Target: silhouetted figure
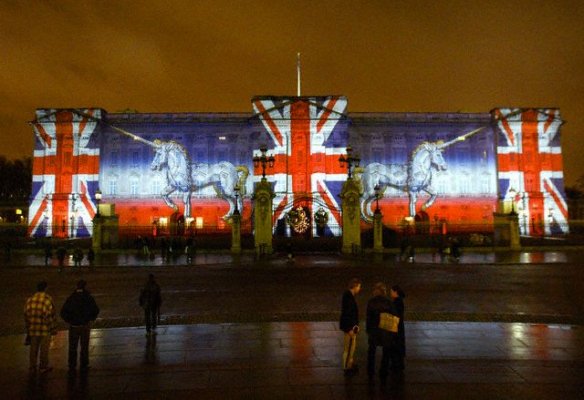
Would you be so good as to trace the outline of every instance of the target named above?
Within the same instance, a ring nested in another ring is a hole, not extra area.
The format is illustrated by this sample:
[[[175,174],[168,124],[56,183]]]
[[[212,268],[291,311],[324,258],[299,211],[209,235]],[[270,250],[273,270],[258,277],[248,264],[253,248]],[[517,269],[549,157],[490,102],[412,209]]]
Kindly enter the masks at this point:
[[[460,259],[461,253],[460,249],[460,245],[458,239],[454,239],[452,242],[451,249],[451,255],[454,260],[454,261],[458,262]]]
[[[92,267],[94,263],[95,257],[95,253],[93,249],[93,248],[90,247],[88,250],[87,257],[88,262],[90,267]]]
[[[52,259],[53,254],[52,251],[52,247],[50,243],[45,246],[44,254],[45,256],[45,266],[47,267],[49,266]]]
[[[287,257],[289,261],[294,261],[293,247],[291,242],[288,242],[286,246]]]
[[[162,301],[160,286],[155,282],[153,274],[149,274],[148,280],[142,289],[139,298],[139,304],[144,310],[146,331],[147,335],[151,335],[153,330],[155,330],[160,317],[160,308]]]
[[[59,268],[59,272],[62,270],[67,253],[66,249],[62,246],[60,246],[57,250],[56,254],[57,256],[58,264]]]
[[[355,298],[361,289],[361,280],[354,278],[349,282],[348,289],[343,293],[342,300],[340,322],[339,327],[344,333],[344,346],[342,360],[342,367],[346,376],[352,375],[358,371],[358,367],[354,362],[354,357],[357,335],[359,331],[359,317],[358,306]]]
[[[375,359],[377,347],[382,347],[382,358],[379,373],[379,377],[382,382],[386,381],[389,371],[389,363],[391,355],[391,348],[395,341],[396,334],[384,329],[380,327],[380,313],[396,314],[393,308],[391,300],[387,296],[387,286],[380,282],[373,287],[373,297],[369,300],[367,305],[366,326],[366,331],[368,335],[368,344],[367,371],[370,382],[373,382],[375,374]]]
[[[192,237],[193,236],[189,236],[186,241],[185,248],[185,253],[187,260],[188,263],[191,263],[195,254],[194,241]]]
[[[405,339],[405,329],[404,318],[405,310],[404,299],[406,295],[399,285],[393,285],[390,290],[390,295],[395,313],[400,319],[398,326],[397,339],[396,345],[392,346],[391,365],[391,370],[398,373],[403,371],[405,367],[406,346]]]
[[[167,246],[167,242],[165,238],[163,236],[160,241],[160,244],[161,256],[164,262],[165,258],[166,260],[167,254],[167,250],[168,250]]]
[[[81,265],[84,255],[82,249],[78,246],[76,246],[74,250],[73,255],[74,267],[81,267]]]
[[[76,290],[67,298],[61,310],[60,315],[63,320],[70,325],[69,332],[68,363],[69,370],[75,370],[77,365],[77,350],[80,346],[80,371],[86,371],[89,366],[89,351],[90,325],[97,317],[99,313],[99,309],[93,297],[85,288],[87,283],[83,280],[79,280],[77,284]]]

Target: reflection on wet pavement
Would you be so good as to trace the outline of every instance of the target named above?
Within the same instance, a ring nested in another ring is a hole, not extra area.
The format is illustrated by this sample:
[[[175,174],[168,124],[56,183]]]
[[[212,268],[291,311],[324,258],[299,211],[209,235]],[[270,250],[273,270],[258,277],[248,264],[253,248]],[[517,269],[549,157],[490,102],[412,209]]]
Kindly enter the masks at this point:
[[[581,326],[509,323],[425,322],[406,322],[407,366],[404,376],[393,376],[384,387],[379,381],[370,386],[365,371],[351,378],[344,377],[339,365],[342,348],[342,337],[335,322],[291,322],[244,324],[203,324],[159,327],[157,335],[146,338],[143,327],[92,331],[90,354],[91,368],[87,374],[69,374],[66,369],[67,349],[66,332],[59,332],[51,356],[51,363],[55,369],[49,374],[28,376],[27,349],[22,344],[22,335],[0,337],[0,345],[5,350],[0,355],[0,382],[5,398],[118,398],[132,396],[139,398],[185,398],[198,395],[202,398],[355,398],[477,398],[581,398],[584,372],[584,330]],[[357,357],[359,364],[365,365],[366,335],[359,335]]]

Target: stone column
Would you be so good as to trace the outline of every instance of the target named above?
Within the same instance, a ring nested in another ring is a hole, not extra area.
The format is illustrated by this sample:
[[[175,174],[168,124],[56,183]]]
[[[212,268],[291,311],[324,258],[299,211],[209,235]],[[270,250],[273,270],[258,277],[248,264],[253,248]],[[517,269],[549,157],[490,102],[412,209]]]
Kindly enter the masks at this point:
[[[494,225],[495,223],[494,235],[495,245],[499,246],[508,244],[511,250],[521,250],[519,225],[518,214],[513,210],[509,213],[494,213]]]
[[[256,185],[252,199],[253,200],[254,220],[254,241],[256,254],[259,256],[272,253],[272,241],[273,237],[272,232],[272,200],[275,196],[275,195],[269,182],[263,177],[260,182]]]
[[[380,210],[376,210],[373,217],[373,221],[374,239],[373,249],[374,253],[383,253],[382,228],[382,214]]]
[[[102,248],[102,233],[103,221],[102,217],[96,215],[93,219],[93,224],[92,243],[92,247],[95,253],[101,252]]]
[[[231,218],[232,232],[232,238],[231,253],[237,254],[241,253],[241,216],[239,212],[234,212]]]
[[[511,250],[521,250],[520,237],[519,224],[518,215],[516,212],[512,211],[509,215],[508,213],[509,228],[510,246]]]
[[[341,200],[342,218],[342,253],[347,254],[357,253],[361,251],[360,208],[360,198],[362,194],[362,187],[360,182],[351,177],[343,185],[340,196]]]

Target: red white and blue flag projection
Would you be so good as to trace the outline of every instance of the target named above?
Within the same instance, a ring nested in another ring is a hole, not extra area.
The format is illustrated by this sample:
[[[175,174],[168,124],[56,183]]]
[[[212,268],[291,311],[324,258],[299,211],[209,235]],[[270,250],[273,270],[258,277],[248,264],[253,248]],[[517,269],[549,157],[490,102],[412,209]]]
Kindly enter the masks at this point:
[[[500,134],[497,147],[499,184],[501,197],[514,204],[514,209],[519,215],[520,233],[527,235],[547,235],[568,232],[568,212],[563,181],[563,167],[559,129],[562,123],[558,109],[497,109],[492,112],[497,120]]]
[[[322,219],[323,228],[338,235],[341,222],[339,197],[341,184],[346,180],[346,168],[342,168],[339,163],[339,156],[345,153],[345,146],[332,145],[331,135],[340,122],[346,119],[347,98],[338,96],[330,97],[298,97],[294,98],[258,97],[252,100],[254,111],[264,125],[272,142],[268,147],[275,158],[274,167],[267,170],[267,179],[274,184],[274,217],[275,225],[282,224],[291,211],[297,219],[299,215],[303,218],[292,224],[293,230],[301,234],[312,225],[312,233],[316,234],[317,225],[305,221],[311,221],[317,212]],[[257,168],[254,175],[261,176],[261,171]],[[255,155],[260,155],[257,149]]]
[[[242,214],[242,231],[253,232],[251,198],[254,186],[262,177],[262,168],[251,161],[264,145],[275,160],[273,167],[266,168],[266,179],[274,186],[274,234],[279,235],[329,236],[342,234],[340,194],[347,175],[347,167],[339,163],[349,144],[362,163],[352,171],[363,186],[361,209],[364,229],[370,221],[375,208],[380,207],[385,225],[397,230],[414,220],[432,229],[493,231],[494,211],[512,202],[520,216],[521,233],[547,235],[567,232],[567,208],[564,194],[559,129],[562,122],[557,109],[498,109],[490,113],[348,113],[346,96],[310,96],[300,97],[260,96],[252,99],[253,113],[184,113],[174,114],[122,113],[109,114],[100,109],[40,109],[32,124],[36,140],[33,168],[33,191],[29,214],[30,236],[83,237],[92,234],[92,220],[96,211],[95,193],[98,188],[103,192],[103,202],[114,204],[121,229],[148,234],[229,231],[229,217],[237,210]]]
[[[33,167],[32,198],[29,209],[29,235],[37,237],[86,237],[92,235],[92,220],[96,212],[95,193],[98,187],[99,167],[99,142],[93,135],[97,122],[101,115],[101,109],[68,110],[43,109],[37,110],[36,120],[31,123],[35,134],[35,145]]]

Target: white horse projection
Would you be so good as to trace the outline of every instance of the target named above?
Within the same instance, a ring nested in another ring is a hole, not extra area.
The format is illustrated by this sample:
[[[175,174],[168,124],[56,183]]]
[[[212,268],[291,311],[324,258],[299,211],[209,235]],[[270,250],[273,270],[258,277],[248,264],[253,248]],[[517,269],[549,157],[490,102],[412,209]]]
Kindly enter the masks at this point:
[[[242,197],[245,193],[245,186],[249,171],[245,165],[235,166],[229,162],[223,161],[216,164],[191,163],[185,148],[180,144],[174,141],[164,142],[156,140],[151,144],[155,149],[156,153],[151,165],[151,169],[162,172],[165,179],[166,185],[161,194],[165,204],[177,211],[178,207],[172,200],[170,195],[175,192],[183,193],[182,199],[184,204],[184,217],[191,217],[191,197],[193,192],[211,186],[215,191],[218,197],[227,201],[229,205],[229,211],[222,217],[226,219],[230,218],[237,207],[240,213],[243,209]],[[235,187],[239,188],[241,196],[236,196]]]
[[[183,193],[182,198],[184,205],[184,218],[191,217],[191,198],[193,192],[211,186],[215,191],[218,197],[227,201],[229,205],[229,211],[222,217],[229,220],[237,206],[239,211],[243,212],[243,196],[245,195],[246,183],[249,172],[248,167],[242,165],[236,166],[226,161],[215,164],[208,164],[196,163],[192,165],[186,150],[182,145],[174,141],[164,142],[158,139],[150,141],[116,126],[108,125],[113,129],[135,140],[154,148],[155,154],[150,169],[162,172],[166,184],[161,194],[164,202],[176,212],[179,208],[172,200],[170,195],[175,192]],[[239,194],[235,193],[238,187]]]
[[[363,187],[363,195],[361,201],[361,213],[363,220],[372,221],[373,213],[371,209],[371,202],[376,199],[375,185],[379,185],[379,195],[381,198],[388,187],[396,188],[407,193],[409,198],[409,217],[415,217],[417,200],[420,192],[425,192],[430,196],[422,206],[422,210],[426,210],[433,205],[437,197],[437,192],[432,186],[432,179],[435,171],[447,170],[447,165],[442,154],[443,150],[449,146],[481,131],[485,127],[481,127],[448,142],[423,142],[414,149],[410,156],[407,164],[392,164],[386,165],[378,163],[372,163],[363,168],[361,172],[361,179]]]

